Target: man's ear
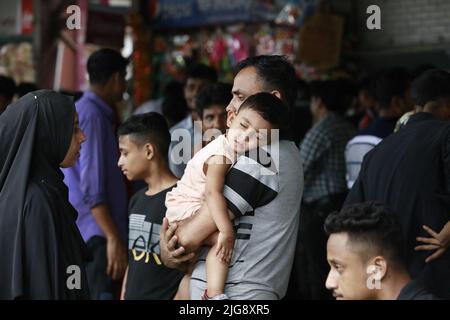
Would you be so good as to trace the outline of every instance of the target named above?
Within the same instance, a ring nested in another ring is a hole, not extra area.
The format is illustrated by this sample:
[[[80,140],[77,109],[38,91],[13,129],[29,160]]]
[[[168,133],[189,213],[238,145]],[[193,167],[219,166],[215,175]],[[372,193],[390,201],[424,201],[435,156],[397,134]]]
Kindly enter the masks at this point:
[[[150,143],[146,143],[144,146],[146,154],[146,157],[149,161],[153,159],[155,154],[155,150],[152,144]]]
[[[229,128],[236,117],[237,114],[235,112],[229,111],[227,115],[227,125]]]
[[[382,256],[375,256],[377,257],[373,258],[372,263],[371,263],[374,267],[373,271],[377,279],[383,280],[387,273],[388,269],[388,265],[386,259]]]
[[[272,90],[274,91],[269,92],[274,95],[281,100],[282,100],[282,96],[280,91],[276,90]]]

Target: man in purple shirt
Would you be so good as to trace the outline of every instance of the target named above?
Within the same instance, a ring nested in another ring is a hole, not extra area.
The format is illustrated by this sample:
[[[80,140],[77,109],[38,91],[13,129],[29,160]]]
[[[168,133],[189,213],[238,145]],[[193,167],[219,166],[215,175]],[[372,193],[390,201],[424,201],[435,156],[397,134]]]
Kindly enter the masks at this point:
[[[122,57],[119,52],[109,49],[102,49],[93,53],[89,58],[87,63],[90,85],[89,89],[76,104],[80,126],[87,137],[86,142],[80,152],[80,156],[75,166],[64,170],[66,184],[69,188],[69,200],[78,212],[77,224],[88,246],[92,260],[86,266],[89,287],[92,299],[112,299],[117,297],[119,286],[117,281],[123,277],[127,262],[127,252],[124,245],[127,239],[127,191],[122,175],[117,165],[119,154],[115,128],[116,118],[114,108],[115,103],[121,101],[125,88],[125,80],[127,60]]]

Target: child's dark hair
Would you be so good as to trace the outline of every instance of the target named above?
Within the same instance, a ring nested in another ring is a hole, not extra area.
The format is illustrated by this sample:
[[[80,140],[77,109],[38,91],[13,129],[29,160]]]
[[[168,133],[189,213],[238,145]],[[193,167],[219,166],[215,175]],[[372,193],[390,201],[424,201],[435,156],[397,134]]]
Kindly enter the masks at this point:
[[[171,141],[171,138],[167,123],[164,117],[158,113],[154,112],[150,112],[138,115],[134,115],[129,118],[122,124],[118,127],[118,135],[121,136],[129,135],[133,142],[140,146],[144,145],[146,143],[152,143],[158,148],[162,156],[167,159],[169,146]]]
[[[258,113],[261,117],[267,121],[275,128],[280,129],[280,137],[282,137],[282,130],[285,126],[287,119],[286,115],[287,113],[287,108],[283,101],[278,98],[274,95],[270,93],[266,92],[262,92],[249,96],[242,104],[239,109],[238,113],[245,109],[249,109],[253,110]]]

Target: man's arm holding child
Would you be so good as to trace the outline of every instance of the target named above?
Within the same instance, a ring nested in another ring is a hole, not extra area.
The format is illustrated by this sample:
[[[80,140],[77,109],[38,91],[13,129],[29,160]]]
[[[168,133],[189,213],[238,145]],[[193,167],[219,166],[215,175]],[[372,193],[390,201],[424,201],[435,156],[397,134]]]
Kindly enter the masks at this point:
[[[216,255],[218,255],[222,261],[228,263],[230,262],[233,250],[235,237],[234,234],[233,226],[230,220],[230,216],[228,212],[227,205],[223,192],[226,174],[231,166],[231,162],[225,156],[212,156],[206,163],[206,183],[205,192],[206,202],[210,213],[219,231],[219,233],[216,250]]]
[[[160,249],[161,259],[166,267],[179,269],[181,271],[185,273],[187,269],[189,261],[195,256],[195,252],[187,253],[186,252],[184,247],[177,247],[177,243],[178,239],[175,233],[178,226],[176,223],[169,226],[168,218],[164,218],[163,221],[160,232]]]

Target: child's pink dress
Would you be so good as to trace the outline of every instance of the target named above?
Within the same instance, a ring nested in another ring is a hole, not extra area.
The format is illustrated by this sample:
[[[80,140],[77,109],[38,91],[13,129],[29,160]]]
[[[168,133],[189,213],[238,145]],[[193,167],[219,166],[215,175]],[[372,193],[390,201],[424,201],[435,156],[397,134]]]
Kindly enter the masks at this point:
[[[166,216],[171,224],[172,222],[183,220],[195,214],[201,207],[205,201],[205,194],[206,176],[203,169],[205,163],[211,156],[224,156],[233,164],[236,160],[235,154],[228,140],[225,135],[221,135],[198,152],[194,156],[187,164],[185,172],[181,179],[178,182],[176,187],[167,193],[165,202],[167,209]]]

